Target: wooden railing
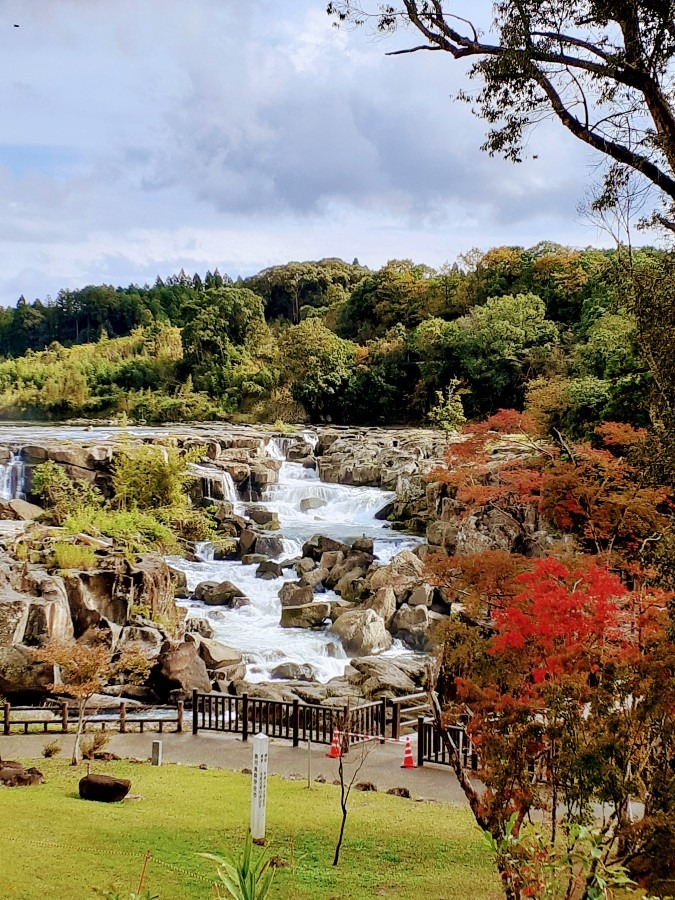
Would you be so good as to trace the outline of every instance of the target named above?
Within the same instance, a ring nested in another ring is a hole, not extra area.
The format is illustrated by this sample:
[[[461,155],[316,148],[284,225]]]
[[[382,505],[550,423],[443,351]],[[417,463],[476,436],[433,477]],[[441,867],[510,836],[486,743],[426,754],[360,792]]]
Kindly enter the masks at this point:
[[[390,703],[392,711],[391,722],[391,737],[398,740],[404,733],[416,730],[419,716],[429,714],[431,710],[428,692],[419,692],[391,699]]]
[[[183,729],[184,708],[181,700],[176,707],[152,707],[127,709],[126,703],[121,702],[118,709],[104,712],[93,709],[88,712],[85,719],[85,732],[91,725],[104,731],[109,727],[117,727],[118,733],[126,733],[136,726],[142,734],[147,726],[154,726],[161,734],[167,725],[175,725],[175,731],[180,733]],[[59,706],[57,712],[46,707],[12,707],[8,701],[2,705],[2,735],[9,736],[15,730],[23,729],[23,734],[28,734],[30,728],[41,726],[43,733],[56,732],[67,734],[77,723],[77,715],[72,715],[68,703],[64,701]],[[152,711],[162,712],[162,715],[153,716]]]
[[[418,719],[417,731],[418,743],[417,741],[418,766],[423,766],[425,762],[448,766],[452,765],[449,754],[443,741],[441,733],[433,720],[420,715]],[[475,770],[478,768],[478,757],[474,747],[463,725],[455,725],[447,728],[446,732],[457,748],[464,768],[471,768]]]
[[[295,748],[301,741],[327,744],[331,743],[334,729],[351,733],[349,743],[356,743],[365,736],[384,738],[386,734],[387,709],[385,700],[367,703],[357,707],[331,707],[318,705],[302,704],[297,700],[291,702],[249,697],[247,693],[241,695],[207,694],[194,691],[192,703],[192,729],[195,736],[200,731],[221,731],[241,734],[243,742],[247,740],[249,735],[261,732],[270,737],[290,740]]]

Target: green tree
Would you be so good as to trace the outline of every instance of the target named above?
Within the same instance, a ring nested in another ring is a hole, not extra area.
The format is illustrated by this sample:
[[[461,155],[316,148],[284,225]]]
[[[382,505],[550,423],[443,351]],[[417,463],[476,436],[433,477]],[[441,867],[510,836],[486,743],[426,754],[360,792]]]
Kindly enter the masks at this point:
[[[330,420],[342,416],[341,395],[347,385],[352,374],[357,348],[352,342],[341,339],[326,327],[316,318],[310,318],[288,329],[282,338],[281,349],[283,368],[291,382],[292,397],[304,406],[312,421]]]
[[[468,77],[482,82],[478,94],[460,93],[490,126],[483,149],[519,162],[524,156],[529,128],[547,116],[555,117],[573,135],[603,155],[610,164],[607,179],[608,192],[627,166],[656,188],[666,207],[660,221],[672,230],[675,198],[675,108],[671,86],[675,63],[674,7],[672,0],[549,0],[499,0],[493,4],[493,20],[486,32],[469,22],[475,10],[470,2],[456,3],[451,8],[441,0],[409,0],[377,5],[354,0],[331,0],[327,11],[339,21],[359,25],[369,22],[382,34],[410,25],[422,35],[422,43],[397,52],[442,51],[457,60],[469,61]]]

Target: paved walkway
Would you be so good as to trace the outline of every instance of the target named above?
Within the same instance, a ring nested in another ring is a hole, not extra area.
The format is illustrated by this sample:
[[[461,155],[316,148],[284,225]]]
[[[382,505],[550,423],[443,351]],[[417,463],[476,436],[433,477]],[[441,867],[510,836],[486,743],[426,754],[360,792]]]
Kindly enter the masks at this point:
[[[448,768],[427,764],[422,769],[406,770],[401,768],[404,744],[371,742],[365,750],[354,746],[347,755],[345,766],[346,777],[350,779],[356,765],[365,757],[357,781],[372,782],[381,792],[396,787],[407,787],[414,798],[446,802],[466,806],[466,801],[453,773]],[[143,734],[112,734],[106,749],[124,758],[150,758],[152,740],[162,739],[164,762],[224,768],[236,771],[252,767],[252,744],[242,742],[239,736],[217,733],[202,732],[196,736],[185,734],[147,732]],[[68,757],[72,751],[73,735],[49,734],[0,736],[0,758],[40,759],[44,744],[55,739],[63,747],[62,754]],[[270,739],[269,772],[287,777],[307,778],[309,755],[307,745],[294,748],[286,741]],[[328,746],[312,744],[311,749],[311,777],[323,776],[329,783],[338,778],[337,761],[326,757]],[[413,735],[413,755],[416,755],[416,739]]]

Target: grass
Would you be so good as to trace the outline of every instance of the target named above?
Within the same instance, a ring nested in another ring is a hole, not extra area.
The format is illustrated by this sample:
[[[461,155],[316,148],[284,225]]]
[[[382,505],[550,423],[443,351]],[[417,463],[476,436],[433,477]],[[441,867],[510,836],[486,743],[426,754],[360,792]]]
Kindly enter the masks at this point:
[[[53,545],[54,563],[60,569],[71,569],[88,570],[94,568],[96,564],[96,556],[94,550],[90,547],[77,544],[73,544],[62,542]]]
[[[2,862],[2,897],[13,900],[80,900],[114,883],[123,897],[137,886],[146,851],[151,852],[146,885],[163,900],[213,897],[213,864],[197,855],[201,852],[239,851],[243,845],[250,808],[250,778],[239,773],[166,765],[159,768],[126,762],[96,763],[96,771],[130,778],[133,792],[143,798],[110,805],[80,801],[76,787],[85,770],[73,770],[66,761],[51,759],[38,763],[46,783],[32,788],[0,789],[0,858]],[[304,783],[270,777],[268,785],[268,852],[287,863],[278,869],[271,896],[282,900],[369,900],[374,897],[440,900],[497,900],[501,895],[490,857],[468,811],[447,805],[412,802],[378,793],[354,793],[339,868],[331,866],[339,820],[338,787],[318,784],[310,793]]]

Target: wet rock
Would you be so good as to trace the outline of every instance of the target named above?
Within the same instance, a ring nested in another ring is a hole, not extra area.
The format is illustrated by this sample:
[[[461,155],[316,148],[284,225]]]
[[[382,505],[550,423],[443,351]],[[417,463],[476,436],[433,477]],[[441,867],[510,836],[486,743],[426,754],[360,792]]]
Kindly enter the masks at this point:
[[[364,602],[364,607],[371,609],[384,619],[385,628],[389,629],[397,608],[396,596],[393,590],[390,586],[386,586],[379,589],[370,597]]]
[[[293,564],[297,574],[300,576],[317,568],[317,563],[312,559],[307,557],[303,557]]]
[[[205,663],[199,655],[197,645],[192,642],[174,642],[166,641],[161,648],[159,656],[149,675],[149,683],[162,702],[187,698],[192,691],[209,692],[211,685]]]
[[[282,576],[283,572],[283,569],[280,563],[269,560],[260,563],[256,571],[256,577],[265,580],[272,580]]]
[[[195,633],[205,638],[209,639],[213,638],[214,632],[212,625],[208,619],[201,617],[191,617],[186,620],[185,629],[187,633]]]
[[[314,591],[324,589],[324,583],[330,574],[328,570],[320,567],[319,567],[311,571],[304,573],[301,579],[302,584],[309,587]]]
[[[350,547],[344,543],[316,533],[303,546],[302,553],[303,557],[310,557],[316,561],[320,560],[323,553],[329,551],[341,551],[346,555],[350,552]]]
[[[423,562],[409,550],[403,550],[393,558],[389,564],[376,569],[369,577],[369,586],[372,591],[377,591],[379,588],[389,586],[393,589],[398,601],[404,599],[422,580]]]
[[[183,570],[169,565],[168,569],[174,588],[174,595],[176,598],[185,599],[189,598],[190,594],[187,583],[187,578],[186,574]]]
[[[383,619],[371,609],[353,610],[344,612],[331,626],[329,631],[339,637],[347,654],[352,657],[367,656],[387,650],[391,647],[392,639],[385,627]]]
[[[267,561],[267,557],[261,553],[250,553],[252,554],[247,554],[241,557],[241,561],[242,565],[258,565],[266,561]]]
[[[278,593],[282,608],[304,606],[313,602],[313,592],[312,588],[299,582],[285,582]]]
[[[345,554],[341,551],[326,551],[322,553],[319,562],[319,567],[331,570],[336,566],[341,564],[345,558]]]
[[[300,510],[304,513],[325,507],[328,503],[326,501],[315,497],[301,498],[300,505]]]
[[[258,536],[256,542],[256,552],[265,554],[270,557],[279,557],[283,552],[283,542],[281,538],[276,536],[263,534]]]
[[[281,664],[272,669],[270,674],[273,679],[280,679],[311,682],[316,681],[316,673],[313,667],[309,664],[289,663]]]
[[[239,540],[239,555],[242,557],[256,552],[256,546],[258,535],[252,529],[246,528],[241,532]]]
[[[364,590],[364,586],[363,579],[365,575],[365,571],[359,568],[356,568],[346,573],[335,585],[334,589],[336,593],[344,599],[353,603],[358,601],[362,595]]]
[[[430,624],[429,613],[426,606],[421,605],[412,607],[404,603],[393,618],[391,629],[393,634],[411,648],[420,651],[427,651],[429,643],[429,628]]]
[[[363,536],[352,543],[352,551],[372,555],[374,551],[374,544],[372,539],[365,536]]]
[[[279,524],[278,513],[274,512],[258,507],[251,506],[247,508],[247,516],[258,525],[264,527],[269,530],[275,530],[279,528]]]
[[[287,606],[282,608],[280,625],[283,627],[294,627],[307,628],[320,627],[328,617],[330,613],[330,604],[319,602],[317,603],[311,603],[301,606]]]
[[[205,581],[198,584],[195,589],[194,594],[195,600],[200,601],[210,606],[231,606],[234,600],[245,596],[239,587],[228,581],[218,583],[214,581]]]

